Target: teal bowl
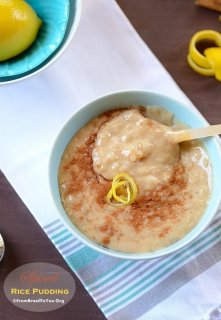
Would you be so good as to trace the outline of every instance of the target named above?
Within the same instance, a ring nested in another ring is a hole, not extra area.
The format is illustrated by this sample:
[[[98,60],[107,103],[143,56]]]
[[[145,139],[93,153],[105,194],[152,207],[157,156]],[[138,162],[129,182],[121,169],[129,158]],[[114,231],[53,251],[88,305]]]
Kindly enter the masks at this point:
[[[79,231],[69,219],[61,204],[58,186],[58,167],[65,148],[75,133],[91,119],[106,111],[122,107],[134,105],[151,105],[160,106],[172,112],[177,120],[191,127],[202,127],[208,125],[207,121],[203,117],[197,110],[189,107],[169,97],[160,94],[144,91],[121,91],[119,92],[110,94],[99,98],[78,109],[63,126],[56,139],[52,148],[49,165],[49,180],[52,197],[57,209],[56,213],[73,235],[86,245],[101,253],[119,258],[139,260],[140,259],[148,259],[155,258],[166,255],[181,249],[193,241],[209,224],[215,215],[219,206],[221,199],[221,180],[219,175],[221,164],[221,151],[219,143],[216,137],[207,138],[203,140],[209,155],[212,167],[212,188],[210,200],[206,209],[197,225],[184,237],[180,240],[164,248],[152,252],[140,253],[126,253],[114,251],[104,247],[92,241]]]
[[[0,62],[0,84],[5,84],[17,81],[31,76],[43,70],[57,60],[62,54],[69,44],[73,37],[77,28],[80,18],[81,4],[80,0],[58,0],[52,1],[38,0],[26,0],[31,5],[43,22],[36,39],[32,46],[18,56],[4,62]]]

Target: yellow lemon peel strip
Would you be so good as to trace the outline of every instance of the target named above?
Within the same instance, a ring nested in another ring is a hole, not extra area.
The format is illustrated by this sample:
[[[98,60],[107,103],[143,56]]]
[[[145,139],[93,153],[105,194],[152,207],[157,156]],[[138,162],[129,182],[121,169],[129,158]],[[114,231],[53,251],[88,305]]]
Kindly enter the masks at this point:
[[[187,60],[190,67],[195,71],[202,75],[207,76],[214,76],[215,74],[216,79],[220,81],[221,74],[220,70],[221,60],[220,50],[221,46],[221,33],[217,32],[213,30],[203,30],[194,34],[190,41],[189,48],[189,52],[187,56]],[[214,41],[217,47],[212,47],[205,50],[203,55],[199,52],[196,46],[197,43],[203,40],[210,40]]]
[[[131,176],[126,173],[120,173],[115,176],[112,182],[112,186],[107,195],[106,198],[107,203],[117,206],[123,206],[132,204],[136,199],[137,193],[138,192],[136,184],[134,180]]]
[[[197,64],[195,63],[190,54],[187,56],[187,60],[189,64],[189,65],[193,70],[202,75],[207,76],[213,76],[214,74],[214,70],[211,68],[205,68],[201,67]]]

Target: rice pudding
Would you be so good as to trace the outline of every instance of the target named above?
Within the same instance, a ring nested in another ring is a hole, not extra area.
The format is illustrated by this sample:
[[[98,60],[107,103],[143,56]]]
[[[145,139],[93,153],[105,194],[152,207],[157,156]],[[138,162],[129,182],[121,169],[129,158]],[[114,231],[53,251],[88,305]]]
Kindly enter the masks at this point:
[[[89,122],[76,133],[66,148],[62,157],[59,168],[58,178],[61,200],[66,213],[79,230],[92,240],[99,244],[117,251],[128,252],[144,252],[153,251],[169,245],[184,237],[199,221],[207,205],[210,194],[211,180],[211,165],[207,154],[202,142],[195,140],[178,144],[172,144],[167,138],[167,132],[179,129],[180,125],[173,122],[173,115],[164,109],[156,107],[130,107],[106,112]],[[133,178],[137,186],[138,192],[135,202],[129,205],[113,205],[107,202],[106,198],[114,177],[121,172],[125,172]]]

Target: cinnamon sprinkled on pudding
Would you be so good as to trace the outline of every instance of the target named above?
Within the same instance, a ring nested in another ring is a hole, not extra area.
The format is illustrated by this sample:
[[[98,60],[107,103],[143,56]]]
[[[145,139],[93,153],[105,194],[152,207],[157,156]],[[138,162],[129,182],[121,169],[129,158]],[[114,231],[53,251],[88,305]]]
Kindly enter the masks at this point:
[[[172,125],[171,114],[161,108],[151,108],[147,109],[143,107],[133,107],[106,112],[92,120],[78,131],[65,150],[59,168],[59,186],[62,203],[70,219],[87,237],[100,244],[115,250],[126,252],[143,252],[152,251],[169,245],[180,239],[196,225],[205,210],[210,193],[210,165],[208,157],[201,143],[196,141],[187,142],[175,147],[171,146],[165,146],[165,141],[160,141],[162,132],[167,129],[165,125]],[[126,206],[113,206],[106,202],[106,197],[116,172],[128,172],[138,185],[138,195],[136,200],[133,204]],[[128,118],[127,127],[124,123],[119,129],[118,118],[121,122],[124,116]],[[130,116],[132,123],[136,117],[137,125],[131,129]],[[124,141],[121,148],[119,136],[123,137]],[[147,132],[147,140],[143,134],[143,127]],[[138,139],[139,145],[133,148],[136,139]],[[155,139],[159,150],[154,149]],[[155,130],[154,135],[150,136],[151,131]],[[162,123],[157,123],[157,117]],[[151,143],[154,147],[148,147]]]
[[[182,208],[186,200],[189,195],[185,192],[187,183],[185,176],[185,170],[182,164],[176,164],[173,169],[173,173],[168,183],[163,185],[156,189],[150,191],[137,202],[131,206],[131,219],[130,221],[133,227],[138,231],[145,226],[145,227],[152,228],[159,224],[163,224],[166,220],[170,220],[176,222],[179,218],[179,214],[177,214],[177,208],[183,209]],[[182,194],[182,197],[179,195]]]

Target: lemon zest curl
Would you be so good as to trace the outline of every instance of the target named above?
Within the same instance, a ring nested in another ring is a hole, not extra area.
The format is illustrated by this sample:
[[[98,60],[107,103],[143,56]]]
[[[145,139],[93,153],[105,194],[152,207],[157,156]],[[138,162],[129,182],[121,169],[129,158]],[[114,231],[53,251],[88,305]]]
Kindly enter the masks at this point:
[[[137,192],[138,192],[137,186],[134,180],[129,174],[125,173],[119,173],[113,179],[111,188],[108,193],[106,197],[106,199],[107,203],[116,206],[124,206],[129,205],[135,202],[137,196]]]

